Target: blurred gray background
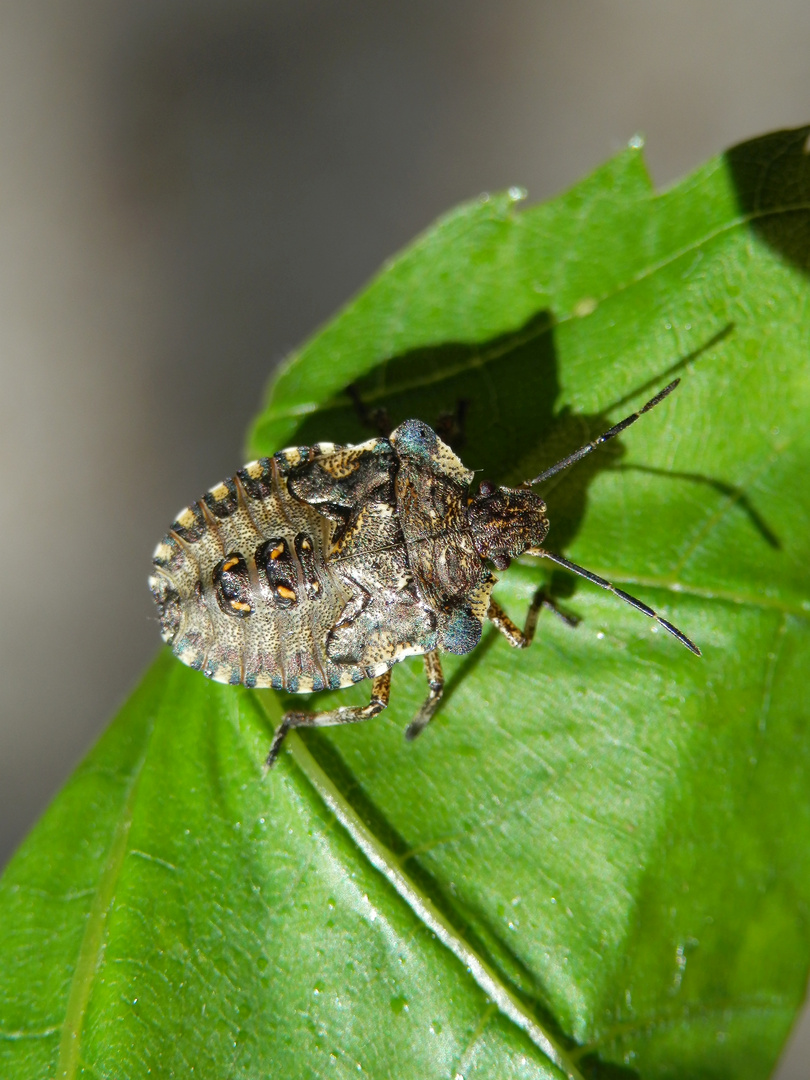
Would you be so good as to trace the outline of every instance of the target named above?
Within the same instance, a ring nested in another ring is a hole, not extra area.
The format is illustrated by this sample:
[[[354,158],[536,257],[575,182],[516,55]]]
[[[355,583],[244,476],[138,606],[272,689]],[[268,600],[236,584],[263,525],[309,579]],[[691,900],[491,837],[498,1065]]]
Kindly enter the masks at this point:
[[[639,132],[646,134],[648,163],[657,184],[668,184],[729,144],[772,128],[810,122],[810,4],[805,0],[412,0],[402,4],[363,0],[2,0],[0,23],[0,450],[7,495],[0,501],[3,595],[0,636],[0,862],[5,860],[156,652],[159,639],[144,581],[153,547],[177,509],[241,464],[244,433],[272,367],[354,293],[384,260],[446,208],[483,191],[521,184],[539,201],[570,185]],[[810,1021],[788,1049],[779,1080],[810,1076]]]

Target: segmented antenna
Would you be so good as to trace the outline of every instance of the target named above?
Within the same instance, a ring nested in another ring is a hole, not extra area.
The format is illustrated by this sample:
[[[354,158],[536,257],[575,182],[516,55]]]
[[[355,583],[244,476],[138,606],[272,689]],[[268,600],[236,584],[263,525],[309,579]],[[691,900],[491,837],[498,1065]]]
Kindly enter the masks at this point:
[[[678,386],[681,379],[677,378],[650,400],[638,411],[622,420],[600,436],[549,468],[533,479],[524,482],[524,486],[532,486],[546,480],[552,476],[574,464],[595,450],[602,444],[615,437],[638,420],[645,413],[649,411],[661,402]]]
[[[701,650],[675,626],[660,616],[651,608],[635,597],[616,587],[607,580],[564,558],[543,548],[528,548],[525,553],[532,556],[546,558],[591,582],[611,592],[636,609],[655,620],[695,655],[701,656]]]

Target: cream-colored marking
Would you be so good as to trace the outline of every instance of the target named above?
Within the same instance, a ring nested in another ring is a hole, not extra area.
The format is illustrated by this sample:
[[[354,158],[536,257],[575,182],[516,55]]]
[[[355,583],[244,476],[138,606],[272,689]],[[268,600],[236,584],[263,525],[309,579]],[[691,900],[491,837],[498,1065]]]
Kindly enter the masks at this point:
[[[345,479],[350,476],[360,467],[360,460],[355,457],[348,457],[338,454],[327,460],[322,466],[333,478],[338,480]]]
[[[153,560],[167,560],[171,558],[173,554],[173,547],[162,540],[156,547],[153,554]]]
[[[354,679],[352,676],[352,669],[344,672],[340,675],[340,680],[338,684],[338,688],[341,689],[349,687],[356,684]]]
[[[493,575],[489,575],[489,577],[483,580],[472,592],[470,596],[470,605],[473,615],[483,622],[487,617],[491,597],[491,593],[498,580]]]
[[[223,482],[209,489],[209,493],[218,501],[222,501],[229,495],[229,491],[227,487]]]
[[[211,680],[219,683],[229,684],[234,668],[233,664],[221,663],[212,671]]]
[[[189,528],[194,524],[196,519],[194,513],[190,507],[185,507],[177,516],[175,520],[178,524],[184,528]]]
[[[254,460],[243,467],[252,480],[258,480],[262,478],[264,474],[264,470],[261,464],[258,460]]]

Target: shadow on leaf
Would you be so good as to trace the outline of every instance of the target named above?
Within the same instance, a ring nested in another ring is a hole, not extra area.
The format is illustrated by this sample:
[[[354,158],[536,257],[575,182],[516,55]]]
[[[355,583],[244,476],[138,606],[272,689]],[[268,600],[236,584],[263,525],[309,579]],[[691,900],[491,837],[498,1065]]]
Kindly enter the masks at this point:
[[[806,273],[810,272],[810,156],[808,146],[810,126],[797,129],[778,131],[741,144],[728,150],[725,157],[736,192],[740,209],[750,220],[751,227],[776,251]]]
[[[650,391],[655,392],[732,332],[733,324],[726,325],[697,348],[622,397],[606,404],[604,411],[590,414],[576,413],[567,405],[559,406],[560,385],[552,315],[544,310],[516,331],[480,344],[451,343],[421,348],[387,360],[308,416],[296,431],[296,443],[307,446],[322,440],[357,444],[394,427],[408,418],[420,418],[444,434],[454,433],[453,444],[467,467],[476,471],[478,481],[485,478],[509,486],[517,486],[609,429],[617,420],[616,410],[636,408]],[[600,471],[616,467],[626,451],[618,437],[537,489],[549,506],[551,550],[563,551],[576,537],[586,513],[588,488]]]

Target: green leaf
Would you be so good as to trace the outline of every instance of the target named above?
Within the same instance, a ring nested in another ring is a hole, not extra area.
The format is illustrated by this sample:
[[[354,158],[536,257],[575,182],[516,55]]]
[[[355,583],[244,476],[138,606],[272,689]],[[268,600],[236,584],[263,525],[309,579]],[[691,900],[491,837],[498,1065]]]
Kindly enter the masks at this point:
[[[395,1077],[767,1077],[804,994],[810,956],[810,761],[805,686],[810,662],[808,281],[810,265],[810,175],[803,131],[774,134],[732,150],[666,193],[652,192],[639,150],[630,148],[552,203],[522,210],[510,194],[477,201],[448,215],[396,260],[286,366],[250,436],[253,456],[291,444],[366,439],[347,387],[395,423],[411,415],[433,422],[465,402],[463,461],[498,482],[520,483],[616,422],[679,373],[679,390],[623,436],[547,485],[551,547],[638,595],[701,644],[698,660],[644,616],[590,585],[555,572],[550,586],[582,621],[576,632],[544,614],[532,649],[515,653],[493,630],[469,657],[447,659],[448,693],[431,727],[412,745],[401,734],[426,693],[418,659],[395,669],[391,707],[371,724],[292,735],[277,768],[263,781],[260,768],[273,727],[293,698],[216,686],[164,655],[17,854],[0,883],[5,962],[0,978],[0,1075],[10,1078],[352,1076]],[[505,574],[495,594],[518,622],[545,571],[526,558]],[[367,683],[316,703],[367,701]]]

